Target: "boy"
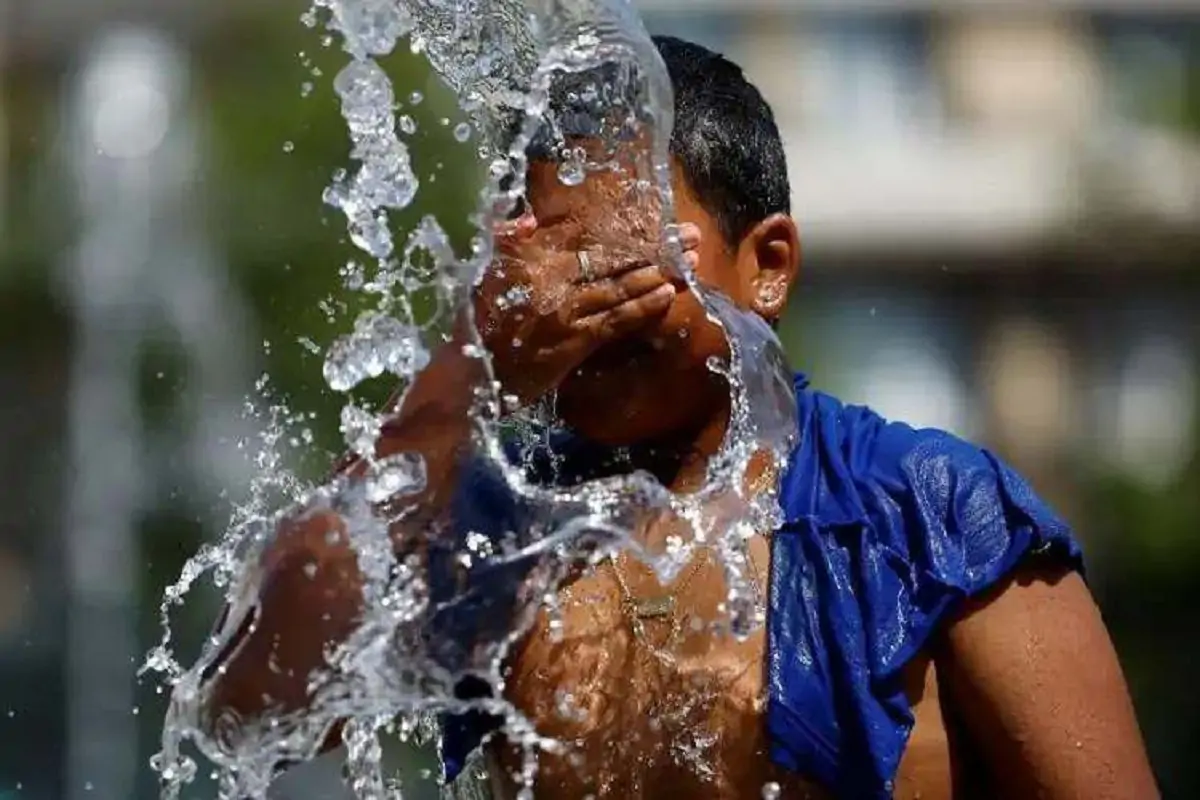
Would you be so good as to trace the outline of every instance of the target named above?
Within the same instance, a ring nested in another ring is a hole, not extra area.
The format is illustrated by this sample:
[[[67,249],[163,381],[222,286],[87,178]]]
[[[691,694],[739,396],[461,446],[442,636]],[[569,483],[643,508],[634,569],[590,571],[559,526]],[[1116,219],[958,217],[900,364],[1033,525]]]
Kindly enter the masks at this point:
[[[1080,553],[1069,531],[1010,469],[992,455],[940,431],[911,429],[813,391],[798,376],[795,395],[800,436],[785,474],[750,476],[776,485],[786,523],[750,542],[750,569],[767,610],[766,626],[743,641],[709,632],[727,590],[719,563],[703,548],[671,587],[660,587],[650,570],[622,554],[560,590],[561,630],[552,636],[544,613],[509,656],[503,693],[543,734],[565,745],[540,756],[534,792],[545,797],[948,797],[1151,798],[1158,794],[1113,647],[1079,571]],[[476,292],[477,319],[503,390],[528,404],[554,390],[556,414],[570,434],[566,484],[610,471],[609,448],[624,448],[628,468],[647,470],[675,493],[695,491],[730,422],[728,388],[706,365],[728,355],[726,342],[686,285],[658,268],[651,227],[621,209],[620,188],[602,174],[574,187],[562,184],[555,164],[531,160],[525,209],[497,239],[498,263]],[[771,323],[779,318],[799,266],[799,235],[790,214],[785,158],[771,110],[734,64],[694,44],[657,38],[676,93],[676,123],[671,148],[683,245],[699,280]],[[324,651],[354,629],[362,583],[343,519],[328,509],[287,519],[263,557],[251,614],[228,613],[220,626],[224,647],[206,672],[206,718],[219,739],[236,738],[239,722],[308,704],[305,676],[324,665]],[[420,453],[428,475],[415,512],[392,526],[398,550],[424,536],[430,565],[458,529],[519,529],[520,509],[463,460],[470,437],[471,387],[484,368],[455,341],[445,347],[415,381],[377,443],[378,455]],[[493,589],[469,614],[434,613],[429,623],[445,664],[460,665],[480,628],[511,625],[512,588]],[[442,746],[450,778],[497,724],[479,712],[447,718]],[[494,736],[488,744],[496,793],[509,794],[521,765],[519,750]],[[532,295],[520,314],[497,300],[518,283]],[[652,525],[642,533],[650,546],[668,534]],[[350,461],[343,474],[360,475],[364,465]]]

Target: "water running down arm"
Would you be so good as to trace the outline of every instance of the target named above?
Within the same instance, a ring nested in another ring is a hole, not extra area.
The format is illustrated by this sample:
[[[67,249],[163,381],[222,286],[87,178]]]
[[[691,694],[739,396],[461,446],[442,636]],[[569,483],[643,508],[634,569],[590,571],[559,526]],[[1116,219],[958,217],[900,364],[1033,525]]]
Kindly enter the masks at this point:
[[[346,521],[333,509],[322,507],[285,516],[258,562],[261,578],[255,611],[240,619],[222,619],[219,630],[238,629],[206,671],[207,697],[204,722],[210,735],[222,716],[248,722],[269,713],[292,712],[309,707],[308,680],[313,671],[326,666],[329,648],[345,641],[355,627],[362,609],[362,576],[346,530]],[[393,543],[421,537],[420,525],[439,514],[454,491],[457,471],[470,443],[473,387],[480,385],[485,373],[483,361],[463,354],[461,341],[443,345],[428,367],[414,381],[393,417],[385,423],[377,444],[376,456],[382,458],[401,453],[417,453],[424,459],[427,479],[423,493],[407,500],[421,509],[420,516],[392,526]],[[343,461],[338,474],[352,478],[361,476],[365,466],[361,459]]]

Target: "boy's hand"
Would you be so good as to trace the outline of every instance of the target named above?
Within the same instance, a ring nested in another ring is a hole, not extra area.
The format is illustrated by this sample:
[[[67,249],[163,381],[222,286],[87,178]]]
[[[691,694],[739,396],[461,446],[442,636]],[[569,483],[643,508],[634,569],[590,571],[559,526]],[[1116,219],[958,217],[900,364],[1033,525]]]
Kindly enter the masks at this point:
[[[658,242],[624,240],[610,244],[580,245],[582,238],[563,226],[540,228],[529,213],[496,234],[496,260],[487,271],[476,294],[477,323],[484,341],[493,355],[495,371],[505,391],[525,403],[533,402],[562,382],[568,374],[604,345],[643,330],[659,321],[669,309],[678,291],[660,268],[665,259]],[[683,224],[680,228],[681,245],[694,268],[700,236],[698,227]]]

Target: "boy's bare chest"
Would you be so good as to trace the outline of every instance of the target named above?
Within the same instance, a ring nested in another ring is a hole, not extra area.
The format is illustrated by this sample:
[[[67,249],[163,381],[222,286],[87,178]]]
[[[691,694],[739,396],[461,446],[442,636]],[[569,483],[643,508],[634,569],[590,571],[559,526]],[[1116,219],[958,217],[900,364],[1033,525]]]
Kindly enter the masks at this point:
[[[763,717],[765,702],[765,634],[760,630],[744,641],[712,633],[711,624],[721,619],[719,605],[726,591],[719,569],[700,572],[687,593],[675,598],[675,615],[647,616],[634,625],[628,597],[611,566],[604,566],[560,593],[558,615],[544,612],[509,664],[505,695],[527,716],[539,734],[560,743],[557,751],[540,753],[535,785],[538,797],[664,797],[749,798],[767,796],[776,784],[784,797],[825,797],[816,786],[772,764]],[[911,667],[916,725],[898,775],[896,797],[951,797],[950,753],[932,663],[924,661]],[[508,775],[521,774],[522,756],[515,748],[500,747],[494,752]]]
[[[682,797],[760,797],[764,785],[774,782],[794,790],[785,796],[797,796],[798,781],[771,764],[762,719],[765,696],[763,664],[765,637],[761,629],[744,642],[712,631],[722,618],[718,606],[725,592],[718,567],[697,572],[686,592],[674,597],[674,610],[664,613],[668,592],[640,592],[641,617],[609,564],[562,592],[557,620],[545,612],[511,663],[506,692],[541,734],[562,743],[562,752],[540,755],[537,784],[539,797],[662,797],[668,790]],[[508,771],[519,768],[519,758],[510,752],[503,760]]]

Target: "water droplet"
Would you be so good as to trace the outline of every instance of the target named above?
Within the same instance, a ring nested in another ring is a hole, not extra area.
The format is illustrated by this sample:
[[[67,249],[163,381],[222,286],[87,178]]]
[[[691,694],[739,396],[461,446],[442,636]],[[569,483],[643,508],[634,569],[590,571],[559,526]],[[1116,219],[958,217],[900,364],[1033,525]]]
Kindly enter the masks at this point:
[[[490,538],[483,534],[477,533],[472,533],[468,535],[466,542],[467,546],[470,551],[482,557],[489,557],[493,554],[494,546]]]
[[[414,22],[405,4],[372,0],[365,2],[332,2],[321,0],[318,5],[331,6],[337,31],[341,34],[346,50],[360,58],[367,56],[383,56],[392,52],[397,41],[409,33]]]
[[[762,787],[761,795],[764,800],[776,800],[780,797],[781,791],[781,786],[776,782],[772,781],[764,784]]]
[[[425,461],[419,454],[411,453],[393,456],[376,464],[367,483],[367,500],[373,503],[381,503],[399,496],[420,492],[426,485]]]
[[[364,457],[369,457],[374,453],[375,445],[381,430],[382,420],[372,413],[349,402],[341,411],[340,418],[340,430],[346,443],[355,454]]]
[[[559,181],[568,186],[575,186],[580,184],[586,179],[588,166],[587,151],[581,147],[564,149],[562,162],[559,167],[558,173]]]
[[[393,113],[394,97],[392,86],[386,73],[375,62],[355,60],[339,72],[334,83],[361,167],[351,180],[340,170],[324,195],[325,202],[343,211],[347,218],[350,237],[356,246],[378,259],[385,259],[392,254],[392,241],[385,210],[407,208],[419,188],[419,182],[413,172],[407,147],[396,137]]]
[[[304,574],[310,579],[314,579],[316,577],[318,570],[318,565],[314,562],[310,562],[304,565],[303,570]]]
[[[529,286],[519,284],[510,288],[496,299],[497,307],[502,310],[524,306],[531,300],[533,294]]]
[[[400,128],[403,133],[407,135],[411,135],[415,134],[418,128],[414,119],[409,115],[401,115],[399,122]]]
[[[285,141],[282,147],[284,153],[290,154],[294,151],[295,147],[294,143],[291,141]]]
[[[328,350],[324,367],[324,376],[328,385],[336,391],[349,391],[365,380],[377,377],[387,372],[402,378],[407,378],[425,367],[430,356],[421,343],[419,332],[389,316],[372,313],[359,318],[353,333],[336,341]]]
[[[454,136],[457,141],[461,143],[467,142],[471,135],[471,126],[467,123],[464,122],[457,125],[454,130]]]
[[[423,92],[418,91],[413,91],[409,96],[409,103],[415,106],[419,105],[423,102],[424,98]]]
[[[577,161],[569,160],[563,162],[558,169],[558,177],[561,183],[568,186],[577,186],[583,183],[586,178],[586,170],[583,164]]]

